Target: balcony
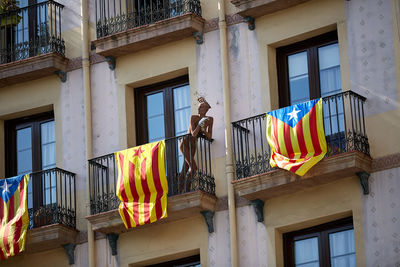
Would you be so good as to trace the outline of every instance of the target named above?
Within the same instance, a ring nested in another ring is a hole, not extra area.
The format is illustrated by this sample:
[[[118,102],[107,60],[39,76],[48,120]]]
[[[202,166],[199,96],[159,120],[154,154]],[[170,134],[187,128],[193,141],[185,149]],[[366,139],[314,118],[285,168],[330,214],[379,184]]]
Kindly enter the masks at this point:
[[[75,174],[57,168],[31,173],[27,194],[28,202],[29,224],[26,242],[26,252],[37,252],[55,248],[68,243],[75,243],[75,239],[77,234],[76,225],[76,206],[75,183]]]
[[[230,0],[232,4],[236,6],[239,10],[238,14],[244,17],[252,17],[254,18],[273,13],[308,1],[309,0]]]
[[[97,40],[92,42],[96,47],[96,53],[105,56],[110,56],[115,57],[164,44],[192,36],[196,32],[203,32],[204,20],[201,16],[201,9],[200,0],[136,0],[132,1],[114,0],[96,0],[96,20]]]
[[[233,182],[234,187],[239,196],[252,200],[272,198],[284,194],[292,193],[305,188],[331,182],[335,180],[353,176],[365,172],[370,173],[371,161],[369,150],[369,144],[365,129],[364,112],[364,106],[365,98],[353,92],[349,91],[323,98],[324,127],[328,150],[325,158],[312,168],[302,177],[296,175],[285,170],[270,167],[269,162],[271,152],[266,139],[266,113],[232,123],[233,129],[233,139],[236,175],[237,180]]]
[[[44,77],[53,74],[58,71],[66,71],[67,61],[65,57],[65,46],[64,41],[61,36],[61,12],[64,6],[51,0],[43,2],[0,14],[1,27],[0,28],[0,87],[28,81]]]
[[[171,138],[165,140],[166,148],[165,166],[167,171],[168,191],[167,209],[168,217],[156,223],[181,219],[199,215],[201,211],[214,211],[217,198],[215,196],[215,185],[211,167],[211,155],[210,146],[212,141],[208,140],[203,137],[199,137],[196,144],[194,161],[189,162],[191,166],[197,165],[197,172],[190,172],[189,176],[180,175],[184,160],[182,154],[178,148],[178,144],[184,140],[189,140],[190,134]],[[89,160],[90,172],[90,184],[91,216],[86,217],[92,224],[93,230],[107,234],[112,233],[120,233],[126,231],[119,214],[118,209],[120,202],[116,195],[116,187],[118,176],[118,171],[115,160],[114,153]],[[189,146],[190,154],[194,148]],[[184,173],[188,174],[186,168]]]

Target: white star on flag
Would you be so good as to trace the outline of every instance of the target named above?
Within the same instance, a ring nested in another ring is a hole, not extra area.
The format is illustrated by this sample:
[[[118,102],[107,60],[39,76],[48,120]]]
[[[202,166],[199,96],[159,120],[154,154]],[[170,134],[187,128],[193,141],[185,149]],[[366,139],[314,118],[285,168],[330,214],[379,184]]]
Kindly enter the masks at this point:
[[[294,119],[296,122],[298,119],[298,118],[297,114],[302,111],[298,110],[295,110],[297,109],[294,107],[292,112],[286,114],[291,117],[288,119],[290,120]]]
[[[6,193],[10,193],[9,188],[9,184],[8,186],[7,181],[5,181],[3,186],[0,186],[0,188],[4,189],[3,190],[3,194]]]

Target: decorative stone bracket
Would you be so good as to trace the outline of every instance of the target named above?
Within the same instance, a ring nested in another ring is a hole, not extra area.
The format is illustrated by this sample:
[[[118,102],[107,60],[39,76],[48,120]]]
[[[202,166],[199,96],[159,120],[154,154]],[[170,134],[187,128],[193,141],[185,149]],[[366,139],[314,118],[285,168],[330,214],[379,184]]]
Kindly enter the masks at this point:
[[[358,172],[356,174],[360,180],[360,183],[363,190],[364,195],[370,194],[369,193],[369,181],[370,173],[366,172]]]
[[[71,265],[75,264],[74,258],[74,254],[76,246],[75,244],[69,243],[64,245],[63,244],[63,249],[64,248],[69,261],[69,265]]]
[[[193,36],[197,44],[199,45],[203,44],[204,40],[204,36],[202,32],[195,32],[194,31]]]
[[[67,73],[63,71],[59,70],[54,73],[60,78],[61,82],[65,83],[67,79]]]
[[[113,256],[117,255],[117,241],[119,237],[119,235],[112,233],[111,234],[107,234],[107,239],[109,243],[109,245],[111,249],[112,254]]]
[[[259,199],[254,199],[256,200],[252,200],[251,203],[253,207],[257,217],[257,221],[259,222],[263,222],[264,220],[264,203],[263,201]]]
[[[209,234],[214,232],[214,216],[215,212],[211,211],[201,211],[201,213],[203,216],[207,225]]]
[[[112,56],[106,56],[105,59],[109,66],[110,71],[111,70],[115,70],[116,64],[116,58]]]
[[[255,18],[249,16],[245,16],[247,17],[244,17],[244,21],[248,24],[248,29],[252,31],[255,29]]]

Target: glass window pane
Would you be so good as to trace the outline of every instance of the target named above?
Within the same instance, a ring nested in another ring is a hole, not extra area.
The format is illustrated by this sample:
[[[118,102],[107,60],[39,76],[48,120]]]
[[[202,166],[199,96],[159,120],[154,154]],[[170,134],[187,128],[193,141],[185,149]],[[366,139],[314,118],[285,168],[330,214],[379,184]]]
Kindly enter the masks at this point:
[[[295,240],[294,247],[295,245],[294,251],[295,249],[295,266],[308,267],[318,267],[319,265],[319,260],[318,241],[318,237],[314,237],[312,238],[296,241]]]
[[[149,142],[153,142],[164,139],[165,137],[164,113],[163,93],[162,92],[146,96],[147,108],[148,135]]]
[[[17,175],[27,173],[32,171],[32,136],[31,129],[30,127],[18,130],[17,131],[17,145],[16,143],[17,149]]]
[[[355,253],[354,230],[352,229],[348,230],[331,234],[329,236],[330,247],[331,263],[332,267],[356,267]]]
[[[190,109],[190,89],[189,85],[185,85],[177,88],[174,88],[173,92],[174,104],[174,108],[175,130],[175,136],[179,136],[187,133],[190,121],[191,110]],[[181,169],[184,161],[183,155],[180,153],[178,153],[178,169]],[[178,141],[176,148],[178,152]]]
[[[307,51],[302,52],[288,56],[289,81],[290,95],[290,101],[291,105],[297,104],[306,101],[310,99],[309,89],[308,72],[307,55]]]
[[[341,92],[341,83],[339,54],[339,50],[338,43],[333,44],[325,46],[318,48],[320,78],[321,96],[323,97],[335,94]]]
[[[42,168],[43,170],[52,168],[56,167],[56,155],[55,134],[55,126],[54,121],[49,121],[51,122],[42,123],[41,126],[41,136]]]
[[[17,148],[17,175],[28,173],[32,172],[32,136],[31,127],[17,130],[17,138],[16,136],[17,142],[16,146]],[[28,184],[28,190],[27,194],[28,202],[28,208],[32,208],[33,206],[32,183],[31,179]]]
[[[190,87],[188,85],[173,89],[174,105],[175,130],[175,135],[178,136],[186,133],[188,129],[190,117]]]

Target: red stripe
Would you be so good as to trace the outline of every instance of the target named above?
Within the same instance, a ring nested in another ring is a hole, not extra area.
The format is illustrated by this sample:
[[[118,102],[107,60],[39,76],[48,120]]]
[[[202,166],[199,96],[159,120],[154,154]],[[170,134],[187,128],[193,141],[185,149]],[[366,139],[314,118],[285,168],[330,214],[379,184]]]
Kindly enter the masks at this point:
[[[145,224],[150,223],[150,213],[149,206],[151,194],[149,188],[147,180],[146,163],[146,158],[144,158],[141,163],[141,183],[144,195],[145,195],[144,202],[144,222]]]
[[[18,242],[21,234],[23,224],[22,219],[23,211],[24,189],[25,179],[23,178],[19,185],[20,199],[19,207],[18,212],[18,217],[19,217],[16,223],[15,231],[13,239],[14,254],[18,254],[20,249],[19,244]]]
[[[155,206],[156,210],[156,216],[159,220],[162,216],[162,207],[161,198],[163,195],[163,190],[160,179],[159,170],[158,156],[159,150],[159,142],[152,150],[152,169],[154,184],[156,188],[157,193]]]
[[[288,124],[284,123],[283,122],[284,128],[284,140],[287,153],[287,155],[289,158],[293,158],[294,154],[293,147],[292,148],[292,143],[290,135],[291,128]]]
[[[316,106],[315,106],[310,110],[309,115],[310,133],[311,137],[315,152],[314,155],[316,154],[320,154],[322,150],[321,149],[318,136],[317,122],[316,115]]]
[[[272,120],[271,121],[273,128],[273,134],[272,138],[275,145],[275,150],[278,154],[282,153],[280,151],[279,141],[278,128],[279,119],[278,119],[273,116],[271,116]]]
[[[131,192],[133,199],[133,219],[136,225],[139,225],[139,209],[138,205],[139,197],[136,187],[135,182],[135,166],[130,160],[129,162],[129,181]]]
[[[297,124],[296,127],[297,139],[299,146],[301,154],[300,158],[305,158],[308,152],[307,149],[305,142],[303,131],[303,125],[302,120],[303,122],[302,118]]]
[[[123,200],[123,202],[128,202],[128,197],[127,197],[124,185],[124,155],[122,153],[118,153],[119,159],[120,177],[119,176],[120,182],[120,188],[121,196]]]
[[[128,202],[123,202],[123,210],[122,208],[124,216],[127,226],[127,228],[131,228],[132,227],[129,214],[128,212],[128,208],[126,207],[126,203]]]

